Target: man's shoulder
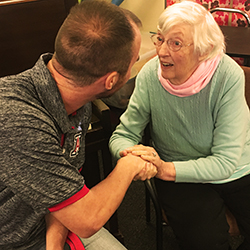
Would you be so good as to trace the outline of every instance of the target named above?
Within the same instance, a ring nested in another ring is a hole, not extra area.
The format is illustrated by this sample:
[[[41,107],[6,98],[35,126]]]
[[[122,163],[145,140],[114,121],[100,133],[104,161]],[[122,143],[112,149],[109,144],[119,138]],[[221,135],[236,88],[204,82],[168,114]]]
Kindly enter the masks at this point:
[[[14,75],[7,76],[0,79],[0,113],[1,117],[0,118],[3,124],[11,124],[13,125],[19,122],[23,122],[28,121],[28,117],[36,117],[38,121],[42,120],[42,117],[48,119],[48,115],[44,116],[46,112],[43,103],[42,96],[47,95],[40,93],[43,91],[41,89],[45,79],[51,77],[49,73],[45,68],[47,68],[42,56],[41,56],[37,62],[32,68],[18,74]],[[25,117],[25,120],[22,119]]]

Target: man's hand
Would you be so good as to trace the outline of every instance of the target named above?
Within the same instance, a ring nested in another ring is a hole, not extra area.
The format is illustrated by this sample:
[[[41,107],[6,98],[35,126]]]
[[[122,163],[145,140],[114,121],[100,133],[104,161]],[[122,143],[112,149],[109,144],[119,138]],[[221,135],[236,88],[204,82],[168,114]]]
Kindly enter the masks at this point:
[[[134,180],[140,180],[145,181],[143,180],[149,179],[153,177],[157,174],[157,169],[154,162],[144,158],[143,157],[144,155],[148,155],[152,157],[152,156],[156,157],[157,155],[157,154],[154,149],[150,147],[146,147],[142,145],[136,145],[136,146],[128,148],[123,151],[120,152],[120,156],[123,157],[125,157],[129,155],[130,154],[141,157],[145,162],[145,166],[134,178]],[[159,156],[158,159],[160,159]]]
[[[134,181],[140,180],[143,181],[147,179],[150,179],[154,177],[157,173],[157,168],[152,164],[148,162],[146,162],[146,164],[144,168],[134,177]]]

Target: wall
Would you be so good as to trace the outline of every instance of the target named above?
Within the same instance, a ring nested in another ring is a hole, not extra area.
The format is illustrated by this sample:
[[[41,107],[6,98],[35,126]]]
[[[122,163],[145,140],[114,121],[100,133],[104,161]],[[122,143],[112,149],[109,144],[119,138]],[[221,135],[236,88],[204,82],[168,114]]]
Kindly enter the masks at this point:
[[[158,19],[160,15],[163,11],[164,10],[165,2],[164,0],[124,0],[120,6],[124,8],[128,9],[137,15],[141,20],[143,24],[143,30],[146,31],[156,31],[157,23]]]

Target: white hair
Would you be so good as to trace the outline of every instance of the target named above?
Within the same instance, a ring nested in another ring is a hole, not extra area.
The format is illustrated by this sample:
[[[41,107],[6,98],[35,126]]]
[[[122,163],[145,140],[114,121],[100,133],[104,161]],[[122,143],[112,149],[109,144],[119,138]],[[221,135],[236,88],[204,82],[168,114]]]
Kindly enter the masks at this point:
[[[207,55],[204,60],[206,60],[214,57],[225,52],[225,45],[224,36],[221,30],[210,12],[206,10],[203,6],[195,2],[186,0],[182,2],[174,4],[166,8],[166,9],[160,16],[158,22],[158,30],[164,35],[168,33],[168,31],[176,25],[180,25],[185,24],[190,25],[193,31],[193,38],[194,50],[199,56],[203,56]]]

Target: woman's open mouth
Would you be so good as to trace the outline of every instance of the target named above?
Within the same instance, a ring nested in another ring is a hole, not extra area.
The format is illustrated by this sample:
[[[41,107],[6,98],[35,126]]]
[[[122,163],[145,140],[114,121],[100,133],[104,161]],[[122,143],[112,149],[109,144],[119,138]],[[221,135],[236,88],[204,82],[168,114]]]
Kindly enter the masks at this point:
[[[173,64],[169,63],[163,63],[161,64],[165,67],[173,66]]]

